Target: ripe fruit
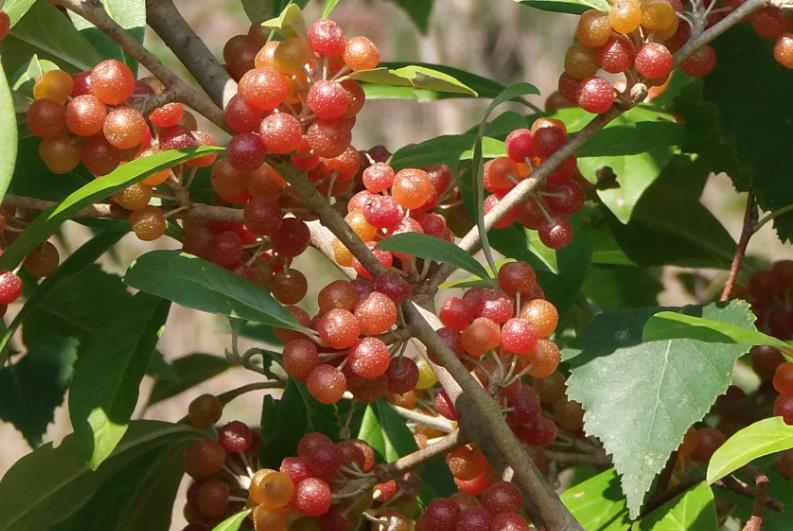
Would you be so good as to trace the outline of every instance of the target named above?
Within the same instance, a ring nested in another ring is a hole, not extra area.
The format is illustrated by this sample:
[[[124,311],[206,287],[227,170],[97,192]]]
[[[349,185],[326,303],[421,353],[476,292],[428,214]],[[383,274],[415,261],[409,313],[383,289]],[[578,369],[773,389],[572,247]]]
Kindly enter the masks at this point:
[[[349,104],[349,97],[347,91],[339,82],[331,81],[318,81],[312,84],[308,92],[307,103],[312,112],[320,119],[331,120],[342,117],[347,111]]]
[[[71,76],[64,71],[55,69],[44,73],[35,83],[33,89],[33,95],[35,100],[49,99],[59,104],[64,104],[67,98],[71,95],[73,87],[73,80]]]
[[[302,128],[299,121],[293,115],[283,112],[274,112],[265,117],[261,122],[259,127],[260,139],[268,151],[275,154],[288,154],[295,151],[302,138]]]
[[[612,6],[609,16],[609,22],[613,30],[619,33],[628,34],[637,29],[641,25],[642,19],[642,12],[638,1],[634,0],[618,0]]]
[[[532,292],[536,287],[536,275],[532,267],[526,262],[519,261],[505,264],[501,267],[498,273],[498,283],[502,290],[511,295],[519,293],[524,294]]]
[[[332,404],[338,402],[346,389],[347,383],[345,375],[335,367],[326,364],[317,366],[309,375],[306,382],[309,393],[320,402],[327,404]]]
[[[253,446],[254,435],[251,429],[245,424],[239,421],[232,421],[218,430],[218,441],[227,453],[234,453],[245,452]]]
[[[787,68],[793,69],[793,33],[784,33],[777,38],[773,51],[773,54],[776,61]]]
[[[575,34],[577,39],[586,46],[592,48],[598,48],[606,44],[611,34],[611,29],[608,14],[594,9],[583,13],[579,19]]]
[[[14,273],[9,271],[0,273],[0,304],[5,305],[10,304],[18,299],[22,292],[23,286],[21,279]]]
[[[64,174],[73,170],[80,163],[80,151],[79,146],[73,139],[65,137],[60,137],[53,139],[45,139],[40,143],[38,151],[42,160],[50,171],[55,174]]]
[[[87,94],[74,97],[66,106],[64,116],[66,125],[71,132],[80,136],[92,136],[101,133],[107,116],[107,111],[105,105],[101,102],[93,94]]]
[[[649,42],[643,45],[636,54],[635,61],[635,67],[639,74],[651,80],[660,81],[665,80],[669,75],[674,65],[674,60],[669,50],[662,44]]]
[[[531,365],[529,372],[530,375],[536,378],[544,378],[551,375],[558,368],[561,358],[561,354],[557,345],[552,341],[545,339],[538,339],[537,344],[533,352],[529,353],[525,358]]]
[[[35,249],[28,254],[23,263],[25,269],[32,277],[40,278],[49,276],[55,272],[59,265],[59,254],[57,249],[53,244],[48,241],[44,241]]]
[[[605,45],[598,50],[597,54],[598,62],[603,69],[610,73],[619,73],[624,72],[632,67],[634,63],[634,53],[632,44],[629,42],[620,38],[615,37],[609,39]]]
[[[284,100],[288,91],[288,85],[286,80],[282,74],[274,68],[265,67],[263,68],[256,68],[245,73],[240,80],[238,86],[238,93],[244,98],[247,103],[260,111],[269,111],[279,106]]]
[[[494,349],[500,345],[501,341],[501,331],[498,325],[490,319],[480,317],[476,319],[463,330],[461,338],[462,346],[466,353],[475,357],[480,357],[489,351]]]
[[[581,80],[593,76],[597,71],[599,65],[597,60],[596,51],[588,47],[581,43],[577,42],[568,48],[564,61],[564,70],[567,75],[577,80]]]
[[[151,241],[157,239],[165,233],[166,229],[166,224],[165,219],[160,208],[153,206],[147,206],[139,210],[132,212],[129,217],[129,222],[133,230],[138,238],[144,241]]]
[[[119,206],[132,211],[138,210],[147,206],[152,196],[153,191],[151,187],[139,183],[135,183],[123,189],[114,195],[113,199]]]
[[[28,129],[32,135],[48,139],[56,139],[63,135],[64,131],[65,120],[64,107],[60,104],[48,99],[44,99],[35,101],[31,104],[26,115],[26,122]]]
[[[313,342],[307,339],[300,338],[288,342],[285,346],[282,355],[284,369],[290,375],[298,379],[305,379],[320,364],[320,360],[317,347]]]
[[[502,347],[508,352],[518,354],[528,354],[535,348],[537,340],[536,332],[530,323],[522,319],[509,319],[503,326],[501,331]]]
[[[227,162],[234,168],[240,171],[245,172],[253,171],[260,167],[265,160],[266,152],[265,148],[258,135],[251,133],[244,133],[234,136],[228,145],[227,154]]]
[[[520,310],[520,318],[528,321],[538,337],[545,338],[549,337],[557,327],[559,317],[555,306],[551,303],[543,299],[535,299],[526,303]]]
[[[331,499],[331,491],[330,487],[326,482],[318,478],[312,477],[304,480],[299,483],[295,492],[293,504],[296,509],[307,516],[320,516],[325,513],[330,509]]]
[[[195,442],[190,448],[187,453],[185,466],[188,473],[193,477],[197,479],[204,479],[212,476],[221,470],[225,462],[226,453],[218,441],[210,439]]]
[[[344,62],[352,71],[368,70],[376,68],[380,59],[380,55],[378,49],[368,38],[362,36],[359,36],[348,39],[343,55]]]
[[[254,197],[246,203],[243,212],[246,227],[250,230],[257,234],[267,235],[271,235],[281,227],[283,214],[280,206],[277,201],[262,197]]]
[[[669,29],[675,22],[676,16],[675,11],[671,3],[666,0],[646,0],[641,5],[642,20],[641,23],[642,27],[650,31],[664,31]]]
[[[694,458],[700,462],[707,463],[712,455],[725,441],[725,437],[718,429],[707,427],[702,427],[697,432],[697,446],[693,453]]]
[[[345,50],[345,38],[342,30],[337,23],[329,19],[321,19],[314,22],[308,30],[308,42],[313,52],[319,55],[325,55],[330,56],[343,54]]]
[[[413,209],[418,208],[424,205],[433,193],[434,189],[428,175],[425,171],[418,169],[403,169],[396,173],[391,190],[393,199],[401,206],[406,209]]]
[[[371,379],[376,378],[384,374],[389,368],[390,357],[387,345],[379,339],[371,337],[367,337],[357,342],[350,350],[348,357],[348,364],[353,373],[363,378]]]
[[[203,394],[191,401],[188,408],[188,417],[192,425],[199,429],[206,429],[215,424],[220,419],[223,409],[223,405],[216,396],[208,394]]]
[[[135,86],[135,79],[134,75],[127,65],[119,60],[112,59],[103,61],[96,65],[92,70],[90,76],[90,82],[91,92],[103,103],[109,105],[117,105],[122,103],[132,96]]]
[[[283,472],[265,469],[257,471],[252,478],[249,490],[249,497],[252,502],[270,509],[278,509],[286,506],[292,501],[295,491],[295,486],[291,477],[287,474]]]
[[[196,495],[196,504],[199,511],[204,515],[213,518],[222,517],[228,511],[229,505],[229,496],[230,488],[228,484],[223,481],[215,480],[199,483]]]
[[[585,110],[597,114],[605,113],[611,108],[614,98],[614,89],[610,82],[600,77],[595,76],[587,79],[581,83],[578,98],[578,104]]]
[[[10,18],[8,14],[4,11],[0,11],[0,40],[4,39],[8,33],[10,26]]]
[[[103,127],[103,133],[108,142],[113,146],[123,150],[133,148],[140,145],[146,135],[149,131],[144,118],[137,110],[127,107],[122,107],[113,110],[106,116]]]
[[[355,318],[360,324],[360,333],[364,335],[372,336],[381,334],[389,331],[396,322],[397,318],[397,309],[395,304],[389,297],[382,293],[378,292],[372,292],[357,304],[355,311]]]

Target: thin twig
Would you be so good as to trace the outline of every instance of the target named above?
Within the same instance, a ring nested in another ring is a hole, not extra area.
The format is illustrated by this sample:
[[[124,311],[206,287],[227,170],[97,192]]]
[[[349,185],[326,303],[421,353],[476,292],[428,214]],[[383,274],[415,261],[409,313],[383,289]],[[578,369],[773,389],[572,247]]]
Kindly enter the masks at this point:
[[[746,207],[741,234],[737,246],[729,274],[719,301],[729,301],[744,257],[750,240],[754,233],[754,227],[757,222],[758,216],[757,206],[753,192],[749,192],[746,201]]]
[[[755,490],[745,482],[732,475],[730,475],[714,483],[715,485],[740,495],[754,499],[756,495]],[[781,511],[783,507],[779,501],[773,498],[768,497],[765,502],[765,506],[777,512]]]
[[[172,0],[147,0],[147,22],[186,67],[217,106],[223,107],[237,93],[237,86],[228,73],[181,15]]]
[[[136,59],[169,88],[175,99],[188,105],[220,127],[225,129],[222,109],[203,94],[195,90],[150,52],[128,32],[114,21],[106,12],[100,3],[92,0],[60,0],[59,4],[81,16],[93,24],[108,35],[111,39],[119,44],[124,51]]]
[[[460,446],[466,443],[466,439],[464,438],[459,430],[455,431],[439,439],[425,448],[419,450],[403,457],[392,463],[381,465],[375,470],[375,475],[380,482],[399,477],[406,472],[445,455]]]
[[[764,509],[768,500],[769,478],[764,474],[760,473],[755,476],[755,497],[752,515],[743,528],[743,531],[760,531],[762,527]]]
[[[426,415],[413,410],[401,407],[396,405],[392,405],[393,408],[399,415],[407,420],[442,431],[446,433],[451,433],[455,431],[455,428],[451,422],[443,417]]]

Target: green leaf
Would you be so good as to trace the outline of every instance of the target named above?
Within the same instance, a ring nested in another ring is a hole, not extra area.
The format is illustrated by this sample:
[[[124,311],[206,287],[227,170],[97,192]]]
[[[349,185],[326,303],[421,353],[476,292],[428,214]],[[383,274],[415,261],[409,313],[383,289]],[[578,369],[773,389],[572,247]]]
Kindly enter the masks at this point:
[[[102,0],[102,5],[109,16],[117,23],[126,30],[139,42],[143,42],[146,17],[145,0]],[[137,68],[137,62],[132,56],[128,56],[120,46],[104,32],[99,29],[90,22],[72,11],[67,12],[75,27],[94,47],[105,58],[114,58],[126,62],[134,72]]]
[[[46,2],[39,1],[35,3],[11,30],[10,34],[16,39],[55,58],[65,66],[78,70],[89,70],[102,60],[101,56],[58,9]]]
[[[89,264],[91,264],[109,248],[113,246],[127,231],[126,229],[109,229],[95,236],[78,249],[63,262],[55,273],[41,282],[22,308],[7,327],[0,341],[0,365],[3,365],[8,356],[8,345],[15,332],[20,325],[34,310],[41,301],[57,286],[66,281],[67,278],[79,272]],[[52,321],[48,321],[47,329],[52,329]]]
[[[306,35],[306,24],[300,7],[295,3],[289,3],[277,17],[262,22],[263,26],[279,33],[284,36],[301,35]]]
[[[304,434],[311,432],[321,432],[335,440],[339,439],[340,427],[335,406],[322,404],[312,397],[304,385],[290,378],[283,394],[279,400],[267,395],[264,399],[261,424],[262,442],[260,453],[260,461],[263,466],[277,467],[284,457],[296,455],[297,445]]]
[[[747,327],[739,326],[732,323],[706,319],[692,315],[687,315],[669,311],[657,313],[649,319],[645,326],[643,334],[644,341],[649,341],[680,338],[693,338],[703,342],[724,343],[733,343],[749,347],[756,345],[768,345],[776,347],[789,353],[793,351],[793,345],[757,331],[754,325]],[[747,311],[751,309],[749,303],[742,300],[737,300],[729,304],[737,305],[743,305]]]
[[[56,449],[50,444],[40,447],[16,462],[0,481],[0,531],[15,531],[31,529],[51,529],[57,523],[72,515],[92,498],[108,478],[132,460],[153,448],[203,438],[204,434],[186,425],[147,420],[134,422],[112,455],[98,471],[91,471],[85,461],[80,443],[74,435],[69,435]]]
[[[231,516],[213,528],[213,531],[235,531],[239,530],[242,524],[245,520],[251,514],[252,509],[247,509],[232,516]]]
[[[771,417],[754,423],[740,430],[731,436],[713,455],[708,465],[707,474],[707,483],[711,484],[735,471],[754,460],[761,457],[793,448],[793,426],[786,424],[781,417]]]
[[[383,399],[378,399],[374,404],[370,404],[367,408],[359,435],[364,440],[371,441],[376,445],[372,447],[379,451],[387,462],[392,462],[419,449],[414,438],[403,420],[388,402]],[[420,471],[421,476],[424,481],[433,491],[436,496],[450,496],[456,489],[448,468],[443,461],[433,461],[424,465]],[[379,437],[376,431],[380,431]]]
[[[64,278],[50,289],[32,309],[24,321],[22,332],[24,343],[31,348],[39,341],[54,335],[77,338],[83,346],[92,341],[96,333],[110,324],[116,318],[114,314],[116,308],[126,303],[131,297],[118,276],[104,272],[98,265],[90,264],[77,273]]]
[[[393,3],[401,7],[406,12],[409,17],[422,33],[427,33],[430,16],[434,2],[434,0],[389,0]]]
[[[583,293],[598,306],[605,309],[626,307],[631,308],[637,308],[658,305],[658,294],[663,291],[663,285],[660,281],[660,272],[654,268],[641,268],[629,266],[613,265],[593,265],[588,270],[582,289]]]
[[[77,353],[77,343],[76,339],[57,336],[50,336],[36,343],[18,363],[0,369],[0,418],[15,425],[34,449],[41,443],[41,438],[53,418],[53,410],[63,402],[65,392],[71,380],[73,366]]]
[[[617,475],[613,469],[609,469],[565,490],[560,496],[563,503],[570,511],[581,526],[588,531],[607,531],[630,530],[630,524],[627,518],[627,510],[624,497],[621,492]]]
[[[171,366],[173,371],[177,375],[177,379],[173,381],[158,379],[150,395],[149,403],[154,404],[178,394],[196,385],[222,373],[231,367],[227,359],[220,356],[201,353],[194,353],[173,360]]]
[[[6,248],[0,258],[0,270],[10,270],[15,268],[27,254],[55,232],[61,224],[84,207],[106,198],[125,187],[140,180],[157,171],[174,166],[206,154],[220,152],[223,148],[209,147],[200,147],[181,150],[173,150],[134,160],[123,165],[100,179],[95,179],[71,194],[59,204],[39,214],[10,246]]]
[[[429,63],[389,62],[379,64],[383,67],[394,70],[412,66],[425,68],[435,72],[439,72],[448,75],[469,87],[481,98],[493,98],[503,91],[505,86],[498,82],[461,69],[446,65]],[[438,95],[438,98],[453,97],[458,97],[462,94],[432,91],[425,88],[420,90],[424,91],[425,96],[428,92],[433,92]]]
[[[221,314],[289,329],[301,330],[300,326],[289,313],[270,294],[230,271],[222,267],[192,255],[173,251],[160,250],[147,253],[139,257],[130,267],[125,276],[125,282],[130,286],[188,307],[210,313]]]
[[[16,117],[14,103],[9,85],[2,68],[0,68],[0,123],[4,124],[0,130],[0,202],[3,199],[13,176],[16,163],[17,153],[17,145],[18,139]]]
[[[583,176],[592,183],[597,183],[600,172],[607,167],[615,175],[617,186],[598,190],[599,197],[622,223],[627,223],[631,218],[634,209],[641,196],[660,175],[673,156],[675,147],[681,144],[694,135],[686,126],[676,123],[672,115],[644,107],[638,107],[618,117],[600,131],[577,152],[579,168]]]
[[[366,406],[359,430],[356,437],[368,443],[379,457],[385,462],[396,460],[398,456],[386,455],[386,448],[385,437],[376,412],[375,407],[371,404],[366,404]]]
[[[409,87],[437,92],[442,92],[476,97],[478,95],[476,91],[451,75],[428,67],[415,65],[409,65],[394,69],[383,67],[370,70],[357,71],[345,76],[346,78],[373,84],[403,87]]]
[[[638,531],[712,531],[720,528],[718,521],[713,493],[708,485],[703,482],[663,505],[639,521],[634,528]]]
[[[704,97],[718,108],[718,124],[723,137],[735,146],[739,158],[749,171],[752,189],[755,193],[759,204],[764,210],[772,211],[793,203],[793,151],[790,146],[793,135],[793,101],[789,96],[793,91],[793,72],[772,61],[768,61],[774,45],[773,41],[754,39],[750,26],[740,25],[714,40],[714,47],[721,60],[704,81]],[[780,238],[788,242],[793,236],[793,213],[776,218],[774,225]],[[734,72],[741,72],[742,83],[734,83]],[[746,94],[763,94],[757,98],[747,98]]]
[[[580,14],[590,9],[596,9],[606,12],[610,11],[610,5],[604,0],[512,0],[523,5],[545,11],[575,14]]]
[[[322,13],[321,18],[328,18],[337,5],[339,4],[340,0],[325,0],[325,4]]]
[[[37,0],[7,0],[3,6],[3,11],[9,15],[11,27],[12,27],[29,11],[36,1]]]
[[[125,433],[131,416],[137,403],[139,386],[149,364],[170,308],[170,302],[144,293],[137,293],[124,307],[113,309],[118,317],[96,335],[91,343],[81,350],[69,396],[69,411],[75,433],[89,456],[91,469],[96,469],[112,452]]]
[[[411,144],[398,150],[390,157],[389,162],[396,170],[411,167],[424,167],[437,163],[444,163],[450,166],[453,173],[461,160],[470,160],[473,156],[473,147],[476,140],[476,135],[464,135],[444,135],[416,144]],[[488,137],[483,137],[483,157],[488,158],[494,158],[505,154],[505,146],[502,141]]]
[[[171,515],[179,485],[184,475],[184,442],[177,444],[166,444],[148,451],[130,462],[102,484],[95,496],[76,513],[56,526],[52,531],[87,531],[91,530],[116,531],[135,531],[143,529],[150,531],[168,531],[171,524]]]
[[[605,312],[597,315],[563,354],[571,366],[568,381],[568,396],[582,404],[585,411],[585,430],[588,435],[597,437],[603,442],[606,452],[612,455],[616,470],[621,476],[622,487],[631,516],[637,516],[645,494],[673,451],[679,446],[687,429],[706,414],[718,396],[724,392],[730,383],[735,360],[748,350],[743,346],[730,343],[716,344],[692,338],[642,342],[644,327],[649,319],[664,308]],[[751,328],[755,317],[744,303],[683,307],[679,312]]]
[[[484,279],[490,278],[485,268],[468,253],[452,243],[442,239],[418,233],[405,233],[388,237],[377,244],[377,248],[389,251],[394,251],[451,265],[467,271]]]
[[[673,158],[661,174],[642,195],[633,210],[630,222],[626,225],[615,218],[607,217],[605,224],[624,253],[633,263],[641,265],[663,265],[672,264],[687,267],[706,267],[729,268],[735,249],[735,242],[721,223],[699,200],[709,173],[709,168],[700,160],[693,161],[687,156],[680,155]],[[675,215],[670,215],[669,205],[675,205]]]

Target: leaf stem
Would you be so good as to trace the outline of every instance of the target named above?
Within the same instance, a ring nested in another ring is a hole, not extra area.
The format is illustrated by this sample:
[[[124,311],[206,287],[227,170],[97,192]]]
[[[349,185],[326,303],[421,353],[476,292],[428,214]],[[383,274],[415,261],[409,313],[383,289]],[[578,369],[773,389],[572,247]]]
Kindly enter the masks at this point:
[[[753,228],[753,232],[757,232],[765,225],[769,222],[783,215],[788,213],[793,212],[793,204],[791,204],[776,210],[770,212],[766,214],[755,224]]]

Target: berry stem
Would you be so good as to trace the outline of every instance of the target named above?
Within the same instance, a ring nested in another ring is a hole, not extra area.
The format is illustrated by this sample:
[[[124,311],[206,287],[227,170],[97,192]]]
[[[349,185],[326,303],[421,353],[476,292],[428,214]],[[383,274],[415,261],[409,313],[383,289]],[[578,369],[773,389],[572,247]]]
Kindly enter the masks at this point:
[[[720,297],[720,301],[726,301],[730,299],[736,280],[739,271],[750,240],[755,231],[755,227],[757,223],[758,213],[756,201],[753,193],[749,192],[747,196],[745,213],[742,230],[732,263],[728,277]]]
[[[404,408],[396,405],[392,405],[393,409],[402,417],[412,422],[437,429],[446,433],[451,433],[455,431],[452,423],[443,417],[426,415],[413,410]]]

